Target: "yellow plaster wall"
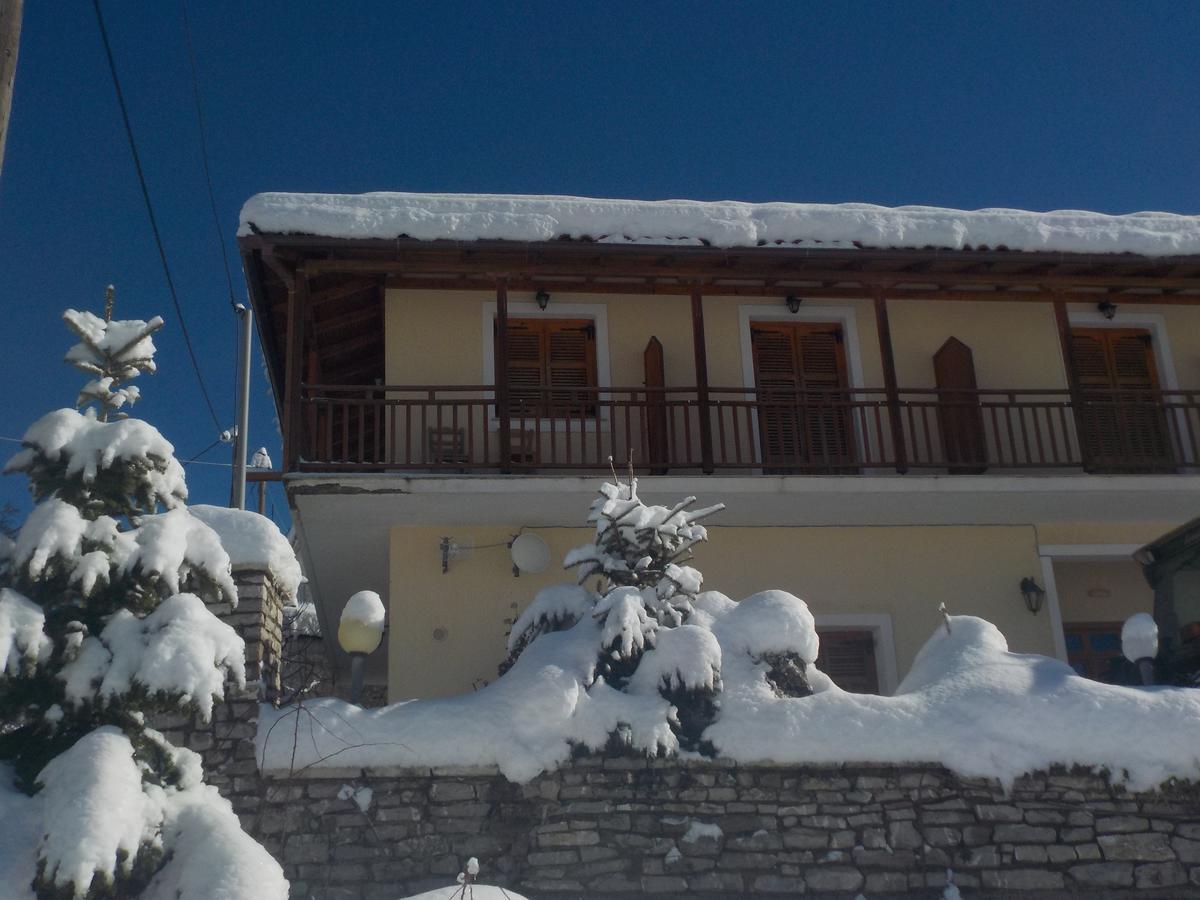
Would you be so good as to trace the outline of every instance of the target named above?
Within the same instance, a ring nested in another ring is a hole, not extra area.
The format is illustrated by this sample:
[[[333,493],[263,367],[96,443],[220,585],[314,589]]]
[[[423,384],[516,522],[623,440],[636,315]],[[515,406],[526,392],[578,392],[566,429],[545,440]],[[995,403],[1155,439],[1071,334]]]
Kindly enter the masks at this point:
[[[1132,560],[1124,561],[1057,561],[1053,564],[1063,623],[1086,622],[1122,621],[1137,612],[1153,612],[1154,595],[1142,575],[1140,566]]]
[[[1151,542],[1179,526],[1183,522],[1164,520],[1145,522],[1060,522],[1039,524],[1037,528],[1039,543],[1043,545],[1134,544],[1143,545]]]
[[[933,355],[948,337],[955,336],[972,348],[979,387],[1065,389],[1066,381],[1052,309],[1047,302],[962,302],[901,300],[888,304],[899,386],[933,387]],[[484,381],[482,304],[495,298],[489,291],[413,291],[392,289],[386,292],[387,381],[392,384],[472,384]],[[550,312],[568,317],[579,304],[604,304],[607,308],[612,386],[641,386],[643,370],[642,353],[651,334],[664,343],[668,386],[695,384],[689,297],[668,295],[566,294],[551,297]],[[775,318],[782,308],[778,298],[706,297],[704,303],[710,385],[733,388],[744,384],[739,314],[743,306]],[[1120,325],[1122,315],[1154,314],[1163,317],[1179,384],[1184,388],[1200,386],[1200,306],[1149,306],[1117,315],[1114,325]],[[883,387],[872,301],[856,301],[806,301],[808,307],[851,309],[858,332],[864,387]],[[533,302],[532,292],[511,292],[510,303]]]
[[[891,615],[900,677],[906,673],[914,655],[939,624],[938,605],[944,601],[952,613],[979,615],[997,624],[1015,650],[1053,653],[1048,614],[1032,615],[1025,611],[1018,588],[1021,577],[1039,572],[1033,530],[1026,526],[980,526],[970,527],[771,528],[712,527],[709,544],[698,549],[696,564],[706,576],[705,586],[739,599],[764,588],[783,588],[805,599],[815,614],[864,613]],[[493,680],[504,653],[505,620],[524,609],[539,588],[571,578],[555,566],[541,575],[512,578],[505,547],[484,547],[507,540],[515,528],[462,526],[394,527],[391,534],[390,574],[389,699],[394,701],[410,697],[446,695],[466,691],[479,679]],[[441,535],[472,539],[476,548],[468,559],[451,561],[449,574],[441,574],[438,544]],[[538,529],[558,561],[569,548],[588,541],[589,529]],[[445,639],[434,640],[434,629],[445,629]]]

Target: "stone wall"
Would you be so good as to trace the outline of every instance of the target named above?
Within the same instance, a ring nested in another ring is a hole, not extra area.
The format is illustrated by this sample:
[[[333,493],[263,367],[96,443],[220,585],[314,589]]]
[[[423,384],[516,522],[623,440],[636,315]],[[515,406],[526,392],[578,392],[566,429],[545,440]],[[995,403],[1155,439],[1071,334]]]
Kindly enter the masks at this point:
[[[159,713],[150,722],[177,746],[184,746],[202,755],[206,782],[216,786],[233,804],[245,827],[253,827],[260,809],[263,784],[258,772],[254,742],[257,727],[260,699],[273,697],[280,687],[279,661],[281,652],[283,593],[271,576],[261,571],[236,570],[233,574],[240,599],[236,607],[226,603],[210,604],[210,609],[239,632],[246,643],[246,688],[241,690],[227,683],[225,700],[214,708],[212,719],[206,723],[197,716]]]
[[[1024,777],[1008,793],[995,781],[959,778],[938,767],[867,768],[738,766],[732,763],[583,758],[525,785],[513,785],[495,772],[472,770],[312,770],[293,777],[268,773],[256,835],[283,861],[296,898],[389,898],[451,882],[467,857],[477,855],[483,866],[481,881],[506,885],[533,896],[572,896],[802,894],[807,897],[937,897],[946,883],[948,869],[967,898],[996,896],[1193,897],[1200,895],[1200,785],[1178,785],[1157,793],[1132,794],[1096,775],[1064,773]],[[371,803],[362,811],[345,788],[372,790]]]

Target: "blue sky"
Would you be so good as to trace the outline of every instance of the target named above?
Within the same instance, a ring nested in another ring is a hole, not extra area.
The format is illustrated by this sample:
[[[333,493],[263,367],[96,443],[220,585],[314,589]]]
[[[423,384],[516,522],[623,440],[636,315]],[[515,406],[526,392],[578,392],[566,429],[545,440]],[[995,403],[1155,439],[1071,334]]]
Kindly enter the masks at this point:
[[[189,7],[206,117],[215,192],[230,254],[240,203],[257,191],[489,191],[622,197],[865,202],[963,207],[1079,208],[1118,213],[1149,209],[1200,214],[1200,56],[1200,3],[529,3],[190,3]],[[138,413],[158,425],[186,459],[217,437],[191,371],[149,230],[90,3],[27,3],[10,133],[0,184],[1,369],[5,398],[0,437],[17,438],[40,413],[72,402],[81,377],[58,362],[71,340],[58,318],[67,305],[101,310],[104,284],[118,285],[118,315],[168,319],[160,340],[160,375],[143,379]],[[219,414],[232,423],[234,326],[204,183],[180,6],[106,0],[106,20],[180,298]],[[278,437],[264,377],[256,364],[251,441],[278,456]],[[224,503],[229,489],[226,469],[189,466],[193,501]],[[23,479],[0,478],[0,499],[27,505]],[[281,521],[287,516],[277,487],[272,502]],[[227,449],[217,448],[204,461],[227,462]],[[235,267],[235,290],[244,297],[244,281]]]

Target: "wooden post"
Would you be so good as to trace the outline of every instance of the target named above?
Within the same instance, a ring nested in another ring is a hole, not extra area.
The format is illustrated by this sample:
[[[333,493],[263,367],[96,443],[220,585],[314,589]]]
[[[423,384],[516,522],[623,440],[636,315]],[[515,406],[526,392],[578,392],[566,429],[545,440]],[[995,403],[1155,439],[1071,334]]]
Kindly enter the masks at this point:
[[[296,471],[300,456],[301,440],[301,391],[304,330],[308,304],[308,285],[306,276],[298,269],[288,291],[288,311],[285,358],[283,461],[283,470],[287,472]]]
[[[886,299],[882,288],[876,288],[874,295],[874,306],[881,361],[890,428],[892,432],[896,471],[901,474],[907,472],[907,450],[903,426]]]
[[[23,0],[0,0],[0,170],[2,170],[5,148],[8,131],[18,55],[23,9]]]
[[[507,280],[499,277],[496,281],[496,301],[497,307],[495,331],[496,335],[495,362],[495,386],[494,390],[499,426],[500,473],[505,474],[511,473],[512,445],[509,393]]]
[[[1073,360],[1072,339],[1066,303],[1060,294],[1054,294],[1054,299],[1052,304],[1068,385],[1068,389],[1073,407],[1078,411],[1079,387],[1078,377]]]
[[[702,469],[703,474],[712,474],[714,470],[712,441],[711,418],[702,296],[700,285],[696,284],[692,287],[691,298],[692,318],[698,411],[699,435]]]

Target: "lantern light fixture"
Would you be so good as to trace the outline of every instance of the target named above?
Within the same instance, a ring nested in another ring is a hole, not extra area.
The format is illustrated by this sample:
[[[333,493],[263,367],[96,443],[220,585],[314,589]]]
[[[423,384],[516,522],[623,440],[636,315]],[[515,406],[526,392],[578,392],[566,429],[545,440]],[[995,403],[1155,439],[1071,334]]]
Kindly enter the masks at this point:
[[[1031,577],[1024,577],[1020,583],[1020,590],[1024,599],[1026,606],[1031,613],[1035,615],[1041,610],[1045,596],[1045,590]]]
[[[350,702],[357,704],[361,696],[364,681],[366,657],[377,649],[382,640],[386,618],[386,609],[379,594],[370,590],[357,592],[349,599],[340,616],[337,638],[340,646],[351,657],[351,691]]]
[[[1107,320],[1111,321],[1115,316],[1118,306],[1107,299],[1105,299],[1097,303],[1097,309],[1103,316]]]
[[[540,310],[544,311],[547,309],[550,299],[549,293],[544,290],[538,290],[535,295],[535,299]]]
[[[789,294],[785,299],[786,306],[790,313],[797,314],[803,299],[794,294]]]

